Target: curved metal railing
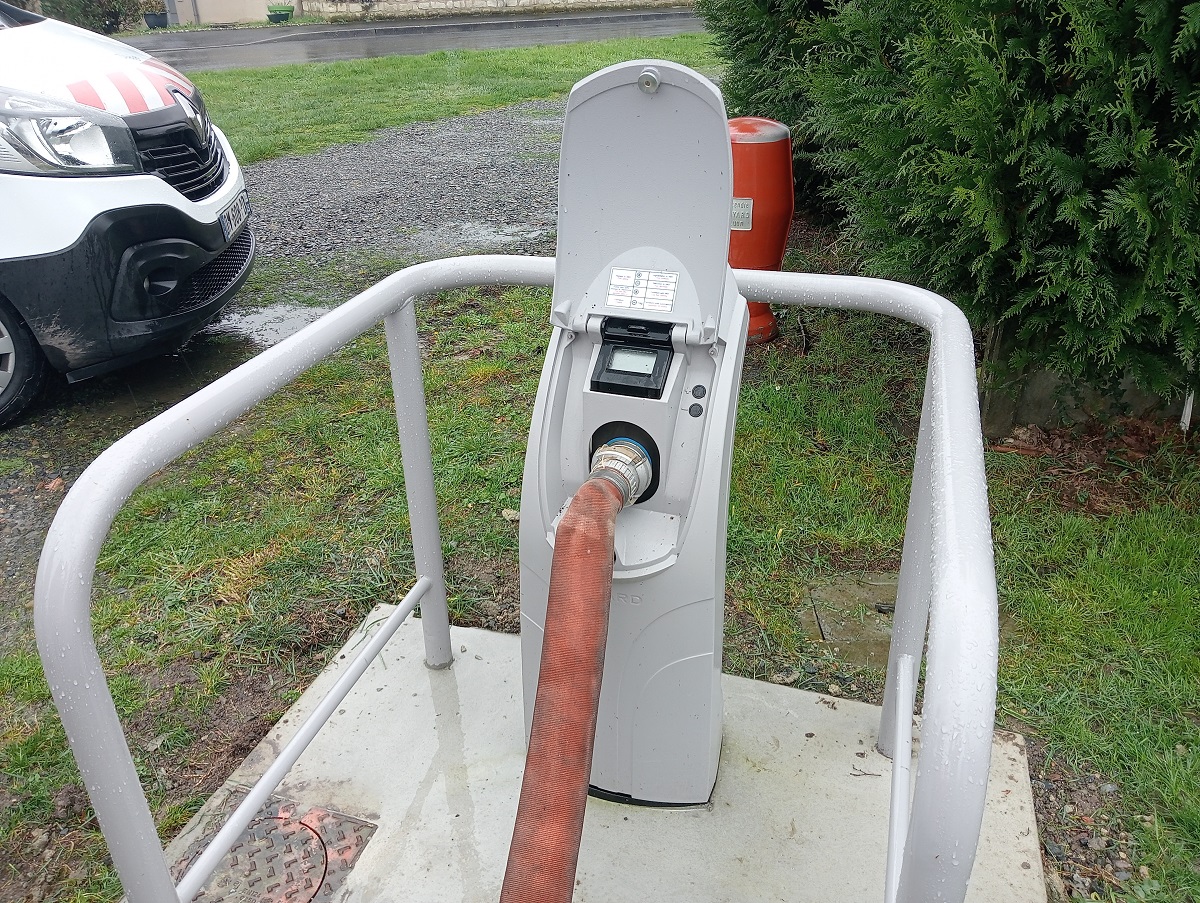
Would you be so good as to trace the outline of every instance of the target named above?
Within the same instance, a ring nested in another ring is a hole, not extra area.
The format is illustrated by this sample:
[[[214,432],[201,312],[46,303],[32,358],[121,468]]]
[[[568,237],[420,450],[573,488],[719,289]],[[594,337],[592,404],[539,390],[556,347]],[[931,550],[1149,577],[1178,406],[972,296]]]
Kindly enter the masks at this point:
[[[35,624],[39,651],[52,693],[129,903],[189,902],[224,855],[223,842],[238,834],[286,772],[356,678],[419,601],[428,665],[445,668],[452,659],[414,300],[423,294],[476,285],[552,285],[554,259],[487,255],[432,261],[399,271],[115,442],[80,476],[60,507],[42,552],[35,593]],[[141,482],[381,320],[385,320],[418,580],[391,620],[362,653],[176,887],[170,874],[97,653],[90,620],[92,581],[99,552],[119,508]],[[963,901],[982,823],[994,714],[998,639],[995,584],[971,335],[963,314],[944,298],[910,286],[872,279],[737,270],[734,275],[746,300],[871,311],[918,323],[931,333],[931,349],[906,529],[879,748],[908,764],[916,675],[929,632],[921,747],[910,814],[907,779],[893,781],[886,901]]]
[[[928,638],[920,749],[911,811],[894,783],[888,860],[902,859],[897,885],[887,887],[888,902],[963,901],[975,855],[984,810],[995,710],[998,646],[998,611],[973,342],[968,322],[958,307],[932,292],[896,282],[856,277],[736,271],[739,288],[748,300],[780,304],[842,308],[880,313],[917,324],[929,331],[931,342],[904,543],[878,748],[886,755],[909,747],[918,666]],[[911,661],[912,674],[899,676],[903,661]]]

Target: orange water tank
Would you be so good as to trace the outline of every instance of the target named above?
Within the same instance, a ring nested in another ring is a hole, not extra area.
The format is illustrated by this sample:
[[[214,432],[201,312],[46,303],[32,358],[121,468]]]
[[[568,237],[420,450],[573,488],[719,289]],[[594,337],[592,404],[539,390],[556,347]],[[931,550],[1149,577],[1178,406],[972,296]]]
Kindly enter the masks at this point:
[[[787,126],[777,121],[758,117],[740,117],[729,120],[733,159],[733,204],[729,258],[730,265],[735,268],[778,270],[782,268],[794,207],[791,134]],[[778,326],[768,303],[749,303],[750,319],[748,343],[753,344],[769,341],[778,335]]]

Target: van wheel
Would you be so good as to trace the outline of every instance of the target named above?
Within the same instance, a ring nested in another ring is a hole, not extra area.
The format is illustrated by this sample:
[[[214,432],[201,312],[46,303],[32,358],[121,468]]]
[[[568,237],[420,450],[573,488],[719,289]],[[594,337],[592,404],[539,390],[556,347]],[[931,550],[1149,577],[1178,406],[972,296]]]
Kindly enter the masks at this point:
[[[4,426],[22,413],[36,400],[44,385],[48,370],[48,363],[33,336],[17,312],[4,299],[0,297],[0,426]]]

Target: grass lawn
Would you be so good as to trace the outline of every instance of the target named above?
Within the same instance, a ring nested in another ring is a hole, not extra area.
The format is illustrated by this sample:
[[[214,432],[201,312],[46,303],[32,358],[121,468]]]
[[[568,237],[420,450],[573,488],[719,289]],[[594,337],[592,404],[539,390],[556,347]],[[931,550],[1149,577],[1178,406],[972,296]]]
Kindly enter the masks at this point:
[[[377,329],[308,373],[142,488],[125,507],[103,553],[94,618],[146,791],[165,837],[177,830],[292,700],[374,603],[406,592],[414,577],[384,342]],[[1042,435],[987,454],[1003,619],[999,717],[1029,734],[1037,747],[1044,838],[1056,845],[1125,844],[1134,868],[1122,881],[1094,862],[1075,869],[1096,897],[1180,903],[1200,896],[1200,444],[1134,422],[1116,421],[1091,433]],[[849,665],[807,631],[801,618],[813,586],[897,565],[928,340],[919,330],[875,316],[809,310],[801,314],[805,344],[790,313],[785,341],[748,352],[736,440],[729,540],[726,668],[751,677],[790,672],[796,685],[858,687],[869,698],[879,673]],[[548,332],[548,295],[540,290],[453,292],[421,308],[433,448],[453,614],[460,622],[512,630],[517,598],[516,528],[501,512],[519,506],[521,470],[532,402]],[[706,44],[676,40],[465,54],[288,68],[239,74],[199,78],[214,111],[248,159],[362,138],[372,128],[562,92],[580,75],[621,57],[662,54],[710,66]],[[46,877],[49,899],[77,903],[120,899],[32,649],[0,658],[0,856],[0,895]],[[244,301],[342,301],[402,263],[357,257],[328,267],[265,266],[253,277]],[[254,109],[290,92],[301,73],[300,97],[272,128],[253,129]],[[826,268],[817,256],[831,236],[818,234],[791,268]],[[343,88],[333,104],[362,102],[335,115],[317,85],[327,75]],[[509,73],[518,84],[492,85],[484,72]],[[442,84],[442,100],[429,100],[417,84]],[[1095,806],[1079,803],[1090,780],[1098,787]]]
[[[242,164],[288,154],[309,154],[338,143],[364,141],[377,129],[446,118],[523,101],[563,96],[577,80],[615,62],[641,58],[667,58],[705,72],[715,71],[719,65],[706,35],[693,34],[662,38],[632,38],[495,51],[447,51],[423,55],[199,73],[191,77],[201,89],[212,117],[227,134]]]

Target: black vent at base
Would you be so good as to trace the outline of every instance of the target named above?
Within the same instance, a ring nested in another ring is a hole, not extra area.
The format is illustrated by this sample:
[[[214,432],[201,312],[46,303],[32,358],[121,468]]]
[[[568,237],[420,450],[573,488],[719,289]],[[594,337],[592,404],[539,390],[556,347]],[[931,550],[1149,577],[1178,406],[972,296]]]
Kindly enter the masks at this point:
[[[189,276],[184,287],[187,295],[177,311],[182,313],[202,306],[226,290],[243,272],[254,250],[254,242],[250,227],[245,227],[230,245],[215,258]]]

